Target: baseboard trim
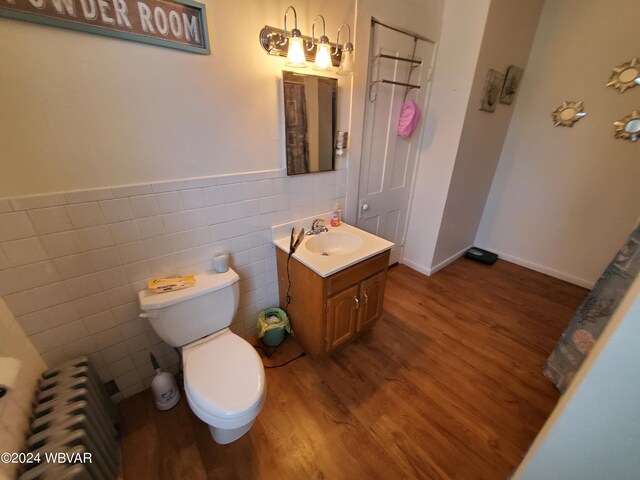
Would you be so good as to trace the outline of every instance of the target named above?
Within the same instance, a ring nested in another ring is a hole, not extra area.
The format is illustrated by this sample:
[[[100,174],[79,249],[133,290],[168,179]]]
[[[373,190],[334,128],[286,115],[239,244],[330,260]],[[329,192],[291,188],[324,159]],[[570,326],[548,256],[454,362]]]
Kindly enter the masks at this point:
[[[431,268],[423,266],[405,258],[401,259],[400,263],[404,264],[413,269],[419,272],[430,276],[452,263],[464,255],[467,250],[473,246],[471,244],[463,249],[441,262],[437,265]]]
[[[464,248],[458,252],[446,259],[430,269],[432,274],[433,274],[447,266],[455,261],[464,255],[473,245],[469,245]]]
[[[546,266],[542,265],[493,249],[480,245],[476,245],[480,248],[496,253],[499,257],[507,261],[530,269],[562,280],[591,290],[596,283],[551,268]]]
[[[419,264],[405,258],[400,259],[400,263],[405,265],[412,269],[417,271],[428,276],[432,275],[431,274],[431,270]]]

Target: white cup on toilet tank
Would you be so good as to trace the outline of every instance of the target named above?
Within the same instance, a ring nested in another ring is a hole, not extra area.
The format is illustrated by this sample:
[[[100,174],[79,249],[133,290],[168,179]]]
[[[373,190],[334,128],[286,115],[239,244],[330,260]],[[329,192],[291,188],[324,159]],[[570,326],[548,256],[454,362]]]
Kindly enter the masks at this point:
[[[229,253],[222,253],[214,256],[213,263],[213,267],[215,272],[220,273],[224,273],[228,271],[229,267]]]

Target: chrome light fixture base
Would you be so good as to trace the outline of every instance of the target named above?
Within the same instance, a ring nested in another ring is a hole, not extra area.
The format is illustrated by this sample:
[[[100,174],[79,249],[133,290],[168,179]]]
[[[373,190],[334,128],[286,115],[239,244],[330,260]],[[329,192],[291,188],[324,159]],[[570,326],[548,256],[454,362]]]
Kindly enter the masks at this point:
[[[288,51],[289,43],[286,39],[284,30],[279,28],[269,26],[265,26],[259,33],[259,41],[261,46],[268,54],[278,56],[287,57]],[[308,62],[313,63],[315,59],[316,55],[317,46],[320,41],[307,36],[303,35],[301,37],[306,45],[305,52],[305,57]],[[340,56],[335,56],[331,55],[331,62],[334,67],[339,67],[340,63]],[[334,43],[328,42],[333,49],[340,52],[343,50]],[[308,48],[313,45],[310,50]]]

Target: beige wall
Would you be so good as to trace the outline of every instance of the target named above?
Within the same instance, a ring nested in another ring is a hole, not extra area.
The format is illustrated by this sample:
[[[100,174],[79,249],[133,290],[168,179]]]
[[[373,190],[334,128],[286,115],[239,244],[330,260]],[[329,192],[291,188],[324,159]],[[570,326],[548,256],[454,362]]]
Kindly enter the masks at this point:
[[[288,2],[265,2],[258,0],[243,0],[235,2],[206,2],[212,53],[210,57],[164,48],[0,18],[0,102],[0,197],[89,188],[279,168],[284,166],[283,121],[281,103],[281,73],[285,59],[268,56],[258,44],[258,33],[265,24],[280,26]],[[321,1],[296,3],[300,30],[309,35],[314,16],[321,13],[325,15],[328,35],[333,42],[339,25],[345,22],[354,25],[355,1]],[[338,129],[349,131],[350,79],[340,77]]]
[[[506,73],[509,65],[515,65],[525,69],[544,0],[529,0],[515,2],[511,0],[492,0],[489,10],[476,70],[454,168],[432,263],[434,268],[447,262],[472,245],[481,219],[484,205],[488,195],[515,105],[498,104],[494,113],[479,110],[488,70],[493,69]]]
[[[621,94],[605,86],[613,67],[638,56],[637,26],[640,22],[640,9],[635,1],[564,0],[546,2],[537,32],[528,66],[476,240],[477,245],[499,252],[504,258],[584,286],[592,286],[637,222],[640,214],[640,144],[614,139],[612,123],[640,107],[640,86]],[[565,100],[584,101],[587,116],[572,128],[554,127],[549,114]]]
[[[31,412],[31,404],[39,376],[46,366],[37,351],[13,316],[2,299],[0,297],[0,357],[9,357],[19,359],[22,363],[17,383],[0,401],[0,452],[20,452],[24,445]],[[13,478],[13,473],[18,465],[0,463],[0,478]]]

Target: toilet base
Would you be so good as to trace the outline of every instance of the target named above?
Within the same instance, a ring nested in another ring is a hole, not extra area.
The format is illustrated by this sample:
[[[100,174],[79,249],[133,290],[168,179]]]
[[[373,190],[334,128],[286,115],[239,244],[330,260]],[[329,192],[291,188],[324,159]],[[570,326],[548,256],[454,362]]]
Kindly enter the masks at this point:
[[[247,433],[253,424],[255,420],[252,420],[251,422],[243,426],[236,428],[231,429],[227,429],[216,427],[209,425],[210,432],[215,442],[219,444],[228,444],[233,442],[237,440]]]

